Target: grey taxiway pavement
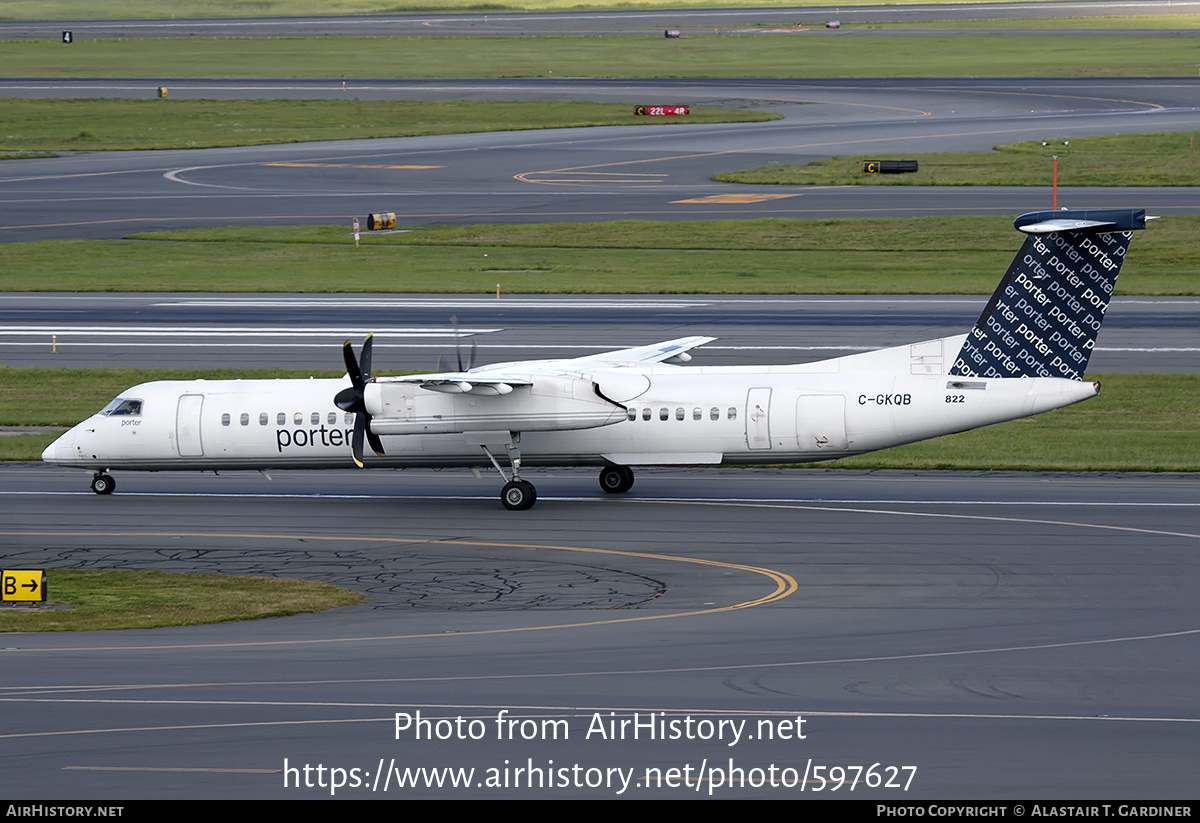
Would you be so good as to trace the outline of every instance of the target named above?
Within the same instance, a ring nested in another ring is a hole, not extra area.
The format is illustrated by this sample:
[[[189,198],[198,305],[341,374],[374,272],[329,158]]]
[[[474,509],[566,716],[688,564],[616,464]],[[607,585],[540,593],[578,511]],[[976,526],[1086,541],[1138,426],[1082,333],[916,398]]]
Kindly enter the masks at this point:
[[[1198,642],[1196,478],[1178,476],[702,471],[645,471],[631,495],[615,500],[599,492],[592,472],[544,472],[537,509],[516,516],[494,501],[494,482],[460,473],[291,472],[270,483],[256,475],[123,476],[118,494],[102,499],[86,491],[86,474],[25,464],[0,468],[6,563],[27,567],[115,568],[299,576],[369,592],[373,602],[325,614],[228,625],[146,631],[5,636],[1,696],[7,707],[0,753],[5,785],[39,798],[592,797],[824,797],[871,798],[1194,798]]]
[[[884,798],[1161,798],[1194,796],[1199,614],[1196,598],[1196,478],[1185,476],[850,473],[826,471],[642,471],[630,496],[601,495],[592,472],[538,472],[538,508],[511,514],[495,500],[497,481],[456,472],[300,472],[275,475],[119,475],[120,491],[104,499],[87,492],[87,474],[33,465],[0,466],[0,527],[5,567],[117,568],[297,576],[357,588],[372,602],[332,613],[232,625],[91,634],[5,635],[0,695],[11,710],[0,730],[3,788],[39,798],[137,798],[830,796]],[[1089,134],[1196,129],[1199,84],[1188,78],[1045,81],[372,81],[338,85],[329,81],[169,81],[172,97],[318,96],[525,99],[544,97],[771,107],[787,119],[769,124],[478,135],[204,151],[105,153],[5,164],[0,177],[0,241],[119,236],[134,230],[231,223],[332,222],[390,209],[405,223],[978,213],[1008,216],[1048,205],[1048,192],[1023,189],[789,189],[712,184],[714,171],[870,151],[928,151]],[[787,362],[959,332],[973,319],[983,298],[520,298],[143,295],[7,295],[0,299],[0,336],[9,365],[287,365],[337,368],[343,336],[380,331],[378,362],[420,368],[453,351],[452,313],[490,359],[563,356],[706,332],[722,338],[699,353],[708,362]],[[1196,371],[1195,308],[1190,300],[1118,300],[1092,365],[1109,371]],[[1191,189],[1063,191],[1071,205],[1145,206],[1159,215],[1200,211]],[[159,81],[5,81],[0,94],[41,96],[150,95]],[[444,723],[400,730],[396,713]],[[728,202],[728,194],[785,196],[756,202]],[[463,15],[445,28],[481,24]]]
[[[348,81],[344,92],[339,80],[163,81],[175,97],[311,97],[413,99],[451,98],[528,100],[573,99],[743,107],[778,111],[783,120],[758,124],[666,125],[475,134],[184,151],[102,152],[56,158],[6,161],[0,172],[0,242],[61,238],[117,238],[134,231],[232,224],[349,224],[352,217],[390,210],[402,226],[504,222],[744,219],[758,217],[841,217],[970,214],[1009,216],[1052,205],[1050,189],[979,186],[956,188],[748,186],[711,181],[714,173],[842,155],[972,150],[1024,140],[1058,140],[1105,134],[1196,130],[1200,125],[1200,80],[1193,78],[1014,79],[669,81],[519,80]],[[1143,207],[1162,215],[1200,212],[1194,188],[1130,188],[1060,189],[1059,206]],[[0,94],[42,96],[152,96],[160,81],[9,80],[0,82]]]

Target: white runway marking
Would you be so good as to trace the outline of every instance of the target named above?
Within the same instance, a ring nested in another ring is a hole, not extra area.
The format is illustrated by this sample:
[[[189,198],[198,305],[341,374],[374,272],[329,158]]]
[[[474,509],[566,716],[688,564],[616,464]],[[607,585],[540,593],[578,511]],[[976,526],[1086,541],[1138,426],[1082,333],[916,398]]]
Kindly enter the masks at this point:
[[[28,336],[67,335],[124,336],[157,336],[176,337],[183,336],[206,337],[250,336],[255,337],[286,337],[319,335],[341,337],[351,334],[362,336],[372,333],[376,336],[411,337],[455,337],[455,331],[451,328],[434,329],[428,328],[364,328],[326,327],[231,327],[216,329],[212,327],[150,326],[0,326],[0,335]],[[459,335],[492,333],[502,330],[498,328],[463,327],[458,330]]]
[[[411,299],[401,298],[369,298],[353,299],[339,298],[331,295],[328,299],[281,299],[177,300],[153,304],[160,307],[273,308],[327,308],[332,304],[342,308],[362,308],[377,309],[393,307],[406,309],[419,308],[544,308],[551,309],[574,308],[660,309],[689,308],[709,305],[713,301],[699,300],[640,300],[620,301],[608,299],[590,300],[583,299],[545,300],[514,299],[506,297],[498,301],[493,297],[482,298],[476,297]]]
[[[840,505],[948,506],[1007,506],[1129,508],[1200,508],[1200,502],[1128,501],[1069,501],[1019,500],[1005,501],[969,500],[806,499],[782,498],[715,498],[627,497],[626,501],[642,503],[683,503],[737,505],[761,505],[817,507]],[[419,489],[410,494],[257,493],[119,492],[118,497],[175,498],[182,499],[259,499],[400,500],[417,498],[421,500],[471,500],[490,499],[494,496],[490,488],[479,495],[442,495],[422,493]],[[620,498],[592,496],[554,496],[539,494],[539,501],[598,503],[606,505],[621,502]],[[13,491],[0,491],[0,496],[96,496],[90,491]],[[844,509],[852,512],[860,510]]]

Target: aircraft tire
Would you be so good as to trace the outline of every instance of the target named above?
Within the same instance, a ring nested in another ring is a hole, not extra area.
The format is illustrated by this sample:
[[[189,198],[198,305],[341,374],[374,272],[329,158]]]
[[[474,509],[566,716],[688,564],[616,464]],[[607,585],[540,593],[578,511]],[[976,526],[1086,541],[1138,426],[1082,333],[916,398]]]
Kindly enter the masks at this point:
[[[91,483],[91,490],[98,495],[107,495],[112,494],[116,486],[115,480],[109,475],[101,473],[95,476]]]
[[[531,482],[520,480],[507,482],[502,490],[501,497],[502,502],[506,509],[518,511],[530,509],[536,502],[536,490]]]
[[[607,466],[600,471],[599,482],[603,491],[610,494],[619,494],[627,492],[631,489],[634,483],[634,473],[628,466]]]

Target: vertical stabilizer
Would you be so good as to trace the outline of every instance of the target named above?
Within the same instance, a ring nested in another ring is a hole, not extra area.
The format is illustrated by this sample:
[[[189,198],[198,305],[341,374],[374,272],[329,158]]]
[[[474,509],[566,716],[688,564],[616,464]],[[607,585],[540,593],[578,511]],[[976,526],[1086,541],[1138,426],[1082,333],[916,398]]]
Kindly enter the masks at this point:
[[[1133,230],[1145,228],[1145,210],[1117,209],[1032,212],[1017,218],[1013,225],[1028,236],[962,347],[951,370],[950,375],[992,378],[1025,377],[1061,377],[1080,380],[1085,370],[1110,299]]]

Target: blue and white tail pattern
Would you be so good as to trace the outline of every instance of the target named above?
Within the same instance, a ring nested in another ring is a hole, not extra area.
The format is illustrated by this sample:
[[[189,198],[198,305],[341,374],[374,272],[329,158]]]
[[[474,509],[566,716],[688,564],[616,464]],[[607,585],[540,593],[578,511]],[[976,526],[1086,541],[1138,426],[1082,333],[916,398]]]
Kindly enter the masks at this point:
[[[1145,210],[1117,209],[1039,211],[1018,217],[1013,225],[1028,236],[962,347],[951,370],[950,375],[990,378],[1027,377],[1059,377],[1081,380],[1095,343],[1133,231],[1145,228]]]

